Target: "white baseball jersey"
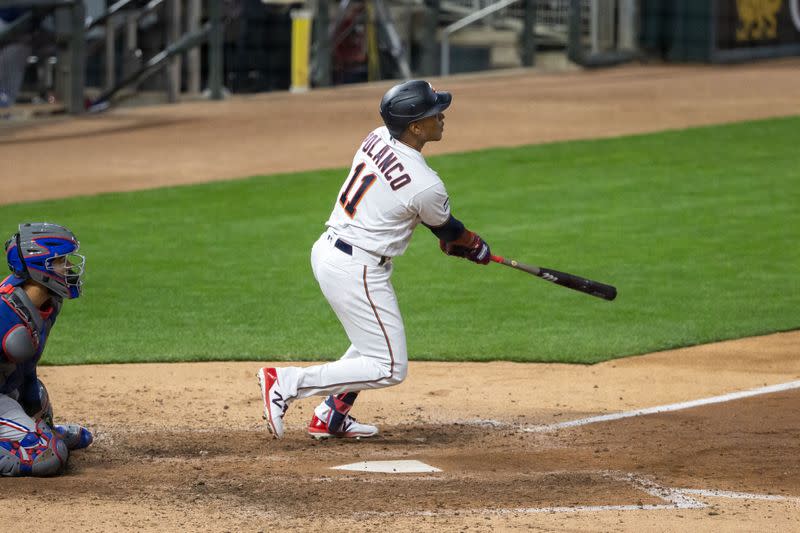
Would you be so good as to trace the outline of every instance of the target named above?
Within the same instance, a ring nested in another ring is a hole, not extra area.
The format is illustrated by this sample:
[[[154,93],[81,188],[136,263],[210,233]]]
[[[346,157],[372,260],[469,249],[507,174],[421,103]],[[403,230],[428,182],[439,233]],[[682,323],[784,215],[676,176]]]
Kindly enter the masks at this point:
[[[403,253],[409,244],[414,229],[421,222],[431,226],[439,226],[445,223],[450,215],[449,198],[444,185],[436,172],[429,167],[421,153],[391,137],[386,127],[379,127],[369,134],[356,152],[350,172],[340,190],[331,215],[326,225],[347,243],[380,256],[394,257]]]

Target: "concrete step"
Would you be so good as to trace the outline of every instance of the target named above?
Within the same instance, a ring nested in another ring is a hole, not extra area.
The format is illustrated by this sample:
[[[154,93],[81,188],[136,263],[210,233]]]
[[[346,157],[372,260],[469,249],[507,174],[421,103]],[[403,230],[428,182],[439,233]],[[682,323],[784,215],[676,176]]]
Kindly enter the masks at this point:
[[[475,28],[466,28],[451,35],[450,40],[451,47],[473,48],[484,48],[489,50],[489,68],[511,68],[521,66],[518,32],[510,30],[499,30],[486,27],[477,27]]]

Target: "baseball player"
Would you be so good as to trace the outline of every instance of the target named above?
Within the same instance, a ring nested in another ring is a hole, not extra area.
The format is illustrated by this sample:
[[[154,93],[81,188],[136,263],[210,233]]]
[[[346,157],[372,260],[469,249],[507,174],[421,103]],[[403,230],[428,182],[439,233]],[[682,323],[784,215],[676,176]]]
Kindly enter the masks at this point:
[[[357,149],[351,169],[336,197],[326,230],[312,247],[311,267],[322,291],[344,328],[351,344],[339,361],[308,367],[261,368],[258,375],[267,427],[276,439],[284,435],[283,417],[291,401],[314,395],[328,396],[315,410],[307,432],[317,439],[332,437],[361,438],[378,435],[378,427],[357,422],[349,413],[360,390],[398,385],[406,378],[408,362],[405,331],[395,292],[391,283],[392,261],[406,250],[416,226],[421,222],[439,238],[442,251],[484,265],[490,261],[490,246],[451,214],[449,197],[442,181],[427,164],[421,152],[426,143],[441,140],[444,127],[444,112],[451,103],[451,93],[435,91],[426,81],[413,80],[392,87],[381,99],[380,113],[385,125],[370,132]]]
[[[0,476],[48,476],[60,473],[66,464],[70,451],[88,447],[94,437],[87,429],[75,424],[53,425],[52,410],[45,385],[37,378],[37,366],[64,299],[80,297],[85,258],[78,254],[79,242],[71,231],[59,225],[47,223],[28,223],[19,225],[18,231],[6,243],[6,256],[12,273],[0,283],[0,335],[2,339],[2,357],[0,361]]]

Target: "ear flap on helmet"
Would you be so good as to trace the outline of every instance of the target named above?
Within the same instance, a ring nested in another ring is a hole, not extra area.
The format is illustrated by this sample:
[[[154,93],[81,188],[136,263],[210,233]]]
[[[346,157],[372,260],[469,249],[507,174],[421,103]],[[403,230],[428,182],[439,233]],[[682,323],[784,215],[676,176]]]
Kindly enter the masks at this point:
[[[9,268],[14,275],[27,279],[29,276],[28,268],[23,255],[21,247],[21,237],[18,231],[5,242],[5,248],[7,260]],[[15,251],[11,253],[10,249],[13,245],[15,247]]]
[[[28,269],[22,253],[20,233],[18,231],[13,238],[15,238],[17,255],[22,266],[23,270],[20,274],[23,274],[23,277],[29,277]]]

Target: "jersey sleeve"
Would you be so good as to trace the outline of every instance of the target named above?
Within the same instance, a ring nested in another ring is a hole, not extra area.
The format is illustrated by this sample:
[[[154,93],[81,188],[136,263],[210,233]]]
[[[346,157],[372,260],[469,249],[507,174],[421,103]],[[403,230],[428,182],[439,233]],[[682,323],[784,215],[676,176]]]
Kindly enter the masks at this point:
[[[423,223],[429,226],[437,227],[447,222],[450,216],[450,203],[448,194],[443,183],[439,182],[425,189],[412,198],[411,204],[418,214]]]

